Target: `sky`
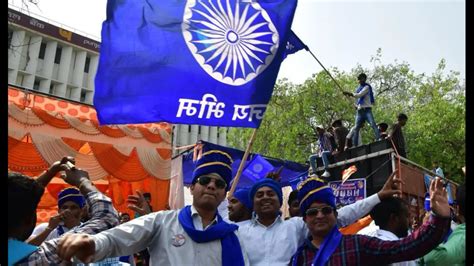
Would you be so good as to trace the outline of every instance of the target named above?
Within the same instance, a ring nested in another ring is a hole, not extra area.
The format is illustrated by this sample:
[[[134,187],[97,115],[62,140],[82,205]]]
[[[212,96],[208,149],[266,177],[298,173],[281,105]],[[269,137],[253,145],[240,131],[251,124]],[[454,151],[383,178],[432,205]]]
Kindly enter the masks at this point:
[[[407,62],[417,74],[425,73],[429,75],[435,71],[441,59],[447,60],[446,73],[451,70],[459,72],[461,80],[465,78],[466,44],[465,0],[379,0],[373,1],[351,0],[299,0],[292,26],[293,30],[327,69],[335,67],[343,71],[349,71],[359,64],[366,68],[372,69],[374,64],[370,62],[371,56],[375,55],[378,48],[382,48],[382,63]],[[99,40],[102,22],[105,20],[106,0],[38,0],[38,6],[30,6],[29,11],[93,36]],[[301,51],[289,56],[282,64],[278,78],[285,78],[294,83],[301,83],[323,69],[307,51]],[[9,4],[22,7],[22,0],[9,0]]]

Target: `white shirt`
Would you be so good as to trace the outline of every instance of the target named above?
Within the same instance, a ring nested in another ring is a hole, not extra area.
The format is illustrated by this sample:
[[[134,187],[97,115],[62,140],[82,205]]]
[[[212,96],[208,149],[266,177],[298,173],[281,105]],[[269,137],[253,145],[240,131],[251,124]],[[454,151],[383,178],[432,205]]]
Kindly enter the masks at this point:
[[[392,232],[381,229],[378,229],[375,233],[374,237],[375,237],[382,240],[388,240],[392,241],[395,240],[399,240],[400,238],[394,234]],[[417,263],[414,261],[404,261],[406,262],[401,262],[390,264],[392,266],[417,266]]]
[[[41,233],[45,230],[49,223],[42,223],[38,225],[37,225],[34,230],[29,239],[40,234]],[[46,241],[60,237],[59,232],[58,234],[57,228],[54,228],[49,234],[44,241]],[[65,233],[75,228],[75,227],[68,229],[67,227],[59,225],[63,228],[64,232]]]
[[[358,231],[357,234],[364,235],[368,236],[375,237],[379,228],[375,223],[373,220],[372,220],[370,224],[367,226]]]
[[[94,261],[99,261],[107,257],[113,257],[129,255],[136,253],[146,248],[149,250],[151,265],[222,265],[221,244],[220,240],[203,243],[194,242],[184,230],[178,219],[179,210],[167,210],[153,213],[137,218],[113,228],[92,236],[95,243],[95,252]],[[203,227],[201,218],[193,206],[191,208],[193,223],[197,230],[202,230]],[[244,259],[245,265],[249,265],[249,261],[245,252],[245,248],[238,231],[234,231],[239,238]],[[210,223],[205,229],[213,225],[215,223]]]
[[[251,266],[276,265],[288,265],[292,256],[300,245],[302,245],[309,232],[302,218],[303,217],[294,217],[284,221],[279,215],[271,226],[266,227],[258,222],[258,217],[255,216],[250,220],[239,223],[239,233],[246,249],[249,261]],[[353,223],[360,218],[366,215],[376,205],[380,202],[377,193],[365,199],[356,202],[356,203],[342,207],[338,211],[337,223],[339,227],[343,227]]]

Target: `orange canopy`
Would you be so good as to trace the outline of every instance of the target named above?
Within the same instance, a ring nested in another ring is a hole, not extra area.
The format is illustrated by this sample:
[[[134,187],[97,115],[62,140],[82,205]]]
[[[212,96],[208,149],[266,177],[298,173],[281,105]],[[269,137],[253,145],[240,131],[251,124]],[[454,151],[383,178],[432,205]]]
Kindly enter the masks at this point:
[[[91,179],[98,188],[112,199],[115,207],[120,212],[129,211],[126,207],[126,198],[136,190],[150,192],[152,196],[152,206],[155,211],[165,209],[168,202],[169,188],[169,181],[171,174],[171,125],[167,123],[155,123],[136,125],[121,125],[99,126],[95,109],[90,106],[51,97],[41,95],[9,86],[8,91],[8,134],[8,164],[9,170],[24,173],[31,176],[37,176],[49,167],[49,165],[66,155],[75,157],[77,166],[88,171]],[[42,198],[38,208],[38,222],[47,222],[51,214],[57,213],[57,195],[60,190],[68,186],[61,178],[54,178],[48,186]]]

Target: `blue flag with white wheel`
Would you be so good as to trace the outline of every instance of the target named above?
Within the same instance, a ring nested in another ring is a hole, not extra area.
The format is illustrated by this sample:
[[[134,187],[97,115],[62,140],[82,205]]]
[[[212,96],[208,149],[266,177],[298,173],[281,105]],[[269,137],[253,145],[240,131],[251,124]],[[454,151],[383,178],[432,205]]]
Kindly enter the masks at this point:
[[[296,6],[298,0],[205,0],[174,0],[109,0],[107,4],[107,18],[102,27],[102,39],[98,69],[95,80],[94,105],[97,109],[99,122],[103,124],[118,124],[145,123],[162,121],[174,123],[256,128],[260,125],[272,92],[285,51]]]

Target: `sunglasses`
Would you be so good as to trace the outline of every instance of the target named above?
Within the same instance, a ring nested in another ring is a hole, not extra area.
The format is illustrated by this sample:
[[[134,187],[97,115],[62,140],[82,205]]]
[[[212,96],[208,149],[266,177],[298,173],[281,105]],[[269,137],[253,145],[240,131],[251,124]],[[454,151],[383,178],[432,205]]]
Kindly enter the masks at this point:
[[[200,185],[206,186],[212,181],[210,180],[214,180],[214,182],[217,188],[220,189],[224,189],[228,186],[227,185],[225,181],[220,179],[214,178],[207,176],[202,176],[198,178],[197,179],[197,183],[201,184]]]
[[[311,216],[309,217],[316,216],[317,216],[320,211],[323,215],[328,215],[332,213],[334,210],[333,208],[329,206],[324,206],[326,207],[318,208],[311,208],[306,211],[306,216]]]

